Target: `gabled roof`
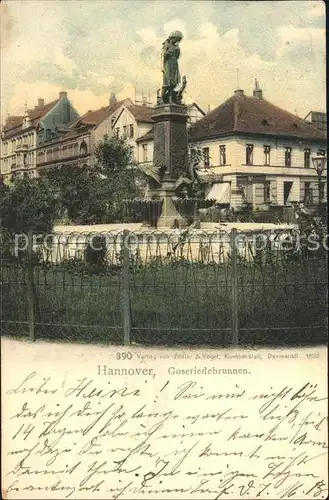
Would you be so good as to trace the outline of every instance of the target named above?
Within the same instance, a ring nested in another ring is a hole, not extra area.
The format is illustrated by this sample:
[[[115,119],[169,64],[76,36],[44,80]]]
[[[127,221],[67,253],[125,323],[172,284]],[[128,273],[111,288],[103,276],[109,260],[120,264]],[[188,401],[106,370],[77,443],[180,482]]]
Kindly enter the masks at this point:
[[[43,106],[39,106],[31,110],[27,110],[27,115],[30,121],[29,128],[36,127],[40,121],[59,101],[59,98]],[[15,135],[21,131],[23,122],[25,116],[9,116],[3,128],[4,136],[5,139]]]
[[[89,111],[82,116],[76,121],[72,124],[72,127],[77,127],[80,125],[97,125],[110,115],[109,108],[109,106],[106,106],[96,110]]]
[[[240,94],[235,94],[218,107],[211,111],[202,118],[192,125],[189,131],[189,140],[196,141],[233,133],[257,134],[319,140],[325,140],[325,134],[304,120],[274,105],[267,100],[256,97],[251,97]]]
[[[134,105],[129,107],[129,110],[132,114],[136,120],[137,122],[152,123],[153,123],[152,115],[154,114],[154,109],[153,107]]]
[[[192,102],[191,104],[187,105],[188,112],[191,108],[196,107],[199,111],[204,117],[206,115],[205,110],[204,112],[196,102]]]
[[[38,107],[32,110],[28,110],[28,115],[30,119],[32,122],[36,121],[40,121],[40,119],[46,115],[59,101],[59,99],[57,99],[41,107]]]
[[[95,126],[100,124],[104,120],[117,111],[123,104],[128,106],[132,105],[132,101],[128,98],[117,102],[111,105],[105,106],[97,110],[89,111],[75,121],[71,124],[71,128],[75,128],[81,125],[88,125]]]

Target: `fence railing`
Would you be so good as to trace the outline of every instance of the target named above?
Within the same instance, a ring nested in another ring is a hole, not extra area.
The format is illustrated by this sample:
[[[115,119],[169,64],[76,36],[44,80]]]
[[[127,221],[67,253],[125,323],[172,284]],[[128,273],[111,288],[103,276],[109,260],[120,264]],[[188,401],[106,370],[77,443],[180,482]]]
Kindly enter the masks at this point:
[[[327,256],[322,244],[316,250],[314,243],[307,248],[307,242],[301,241],[297,231],[283,230],[241,232],[234,228],[230,230],[220,227],[214,232],[195,230],[158,231],[97,233],[67,233],[44,235],[29,234],[3,240],[1,269],[2,315],[1,320],[3,333],[11,335],[29,335],[31,340],[38,338],[72,341],[93,341],[112,343],[244,345],[249,344],[290,344],[324,342],[327,334]]]
[[[228,205],[216,203],[216,200],[204,200],[193,198],[174,198],[174,203],[178,212],[190,223],[196,220],[203,222],[236,222],[287,223],[296,223],[295,211],[293,206],[281,206],[273,204],[269,204],[261,209],[253,210],[252,205],[247,203],[239,208],[234,210]],[[137,199],[133,200],[125,200],[120,220],[126,222],[140,222],[156,227],[159,218],[161,214],[163,200],[144,200]],[[306,213],[310,216],[320,216],[325,223],[327,219],[327,208],[325,202],[320,206],[307,206]]]

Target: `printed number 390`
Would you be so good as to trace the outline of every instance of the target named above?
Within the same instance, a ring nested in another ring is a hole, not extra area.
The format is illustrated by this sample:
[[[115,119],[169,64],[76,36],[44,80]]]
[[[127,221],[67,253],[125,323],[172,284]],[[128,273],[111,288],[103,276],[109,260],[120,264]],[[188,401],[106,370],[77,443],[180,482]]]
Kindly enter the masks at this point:
[[[129,360],[132,359],[132,353],[130,352],[118,352],[116,355],[116,359],[121,360],[127,360],[125,359]]]

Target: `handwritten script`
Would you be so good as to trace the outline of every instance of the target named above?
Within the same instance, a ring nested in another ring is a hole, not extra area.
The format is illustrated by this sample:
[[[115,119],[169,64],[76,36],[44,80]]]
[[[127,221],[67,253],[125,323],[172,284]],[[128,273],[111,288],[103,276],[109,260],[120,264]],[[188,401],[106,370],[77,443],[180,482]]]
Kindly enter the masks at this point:
[[[181,499],[260,498],[326,498],[328,494],[326,467],[328,454],[327,441],[327,393],[312,375],[312,370],[296,373],[297,364],[287,362],[270,367],[267,361],[255,367],[250,363],[250,376],[168,376],[169,361],[159,363],[155,378],[97,376],[94,363],[74,365],[71,372],[47,370],[47,363],[39,361],[28,369],[20,367],[14,382],[6,378],[3,396],[6,407],[4,418],[4,483],[6,498],[106,498],[110,499],[155,498]],[[130,366],[137,366],[130,360]]]

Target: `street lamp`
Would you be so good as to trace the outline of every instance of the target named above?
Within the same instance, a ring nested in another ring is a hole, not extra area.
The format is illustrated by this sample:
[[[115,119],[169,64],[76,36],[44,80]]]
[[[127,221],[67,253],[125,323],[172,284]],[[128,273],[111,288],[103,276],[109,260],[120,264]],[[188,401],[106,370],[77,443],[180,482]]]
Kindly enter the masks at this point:
[[[312,158],[312,161],[318,177],[318,183],[319,203],[319,210],[321,207],[321,189],[322,185],[321,178],[322,175],[326,165],[327,159],[324,155],[319,155]]]

